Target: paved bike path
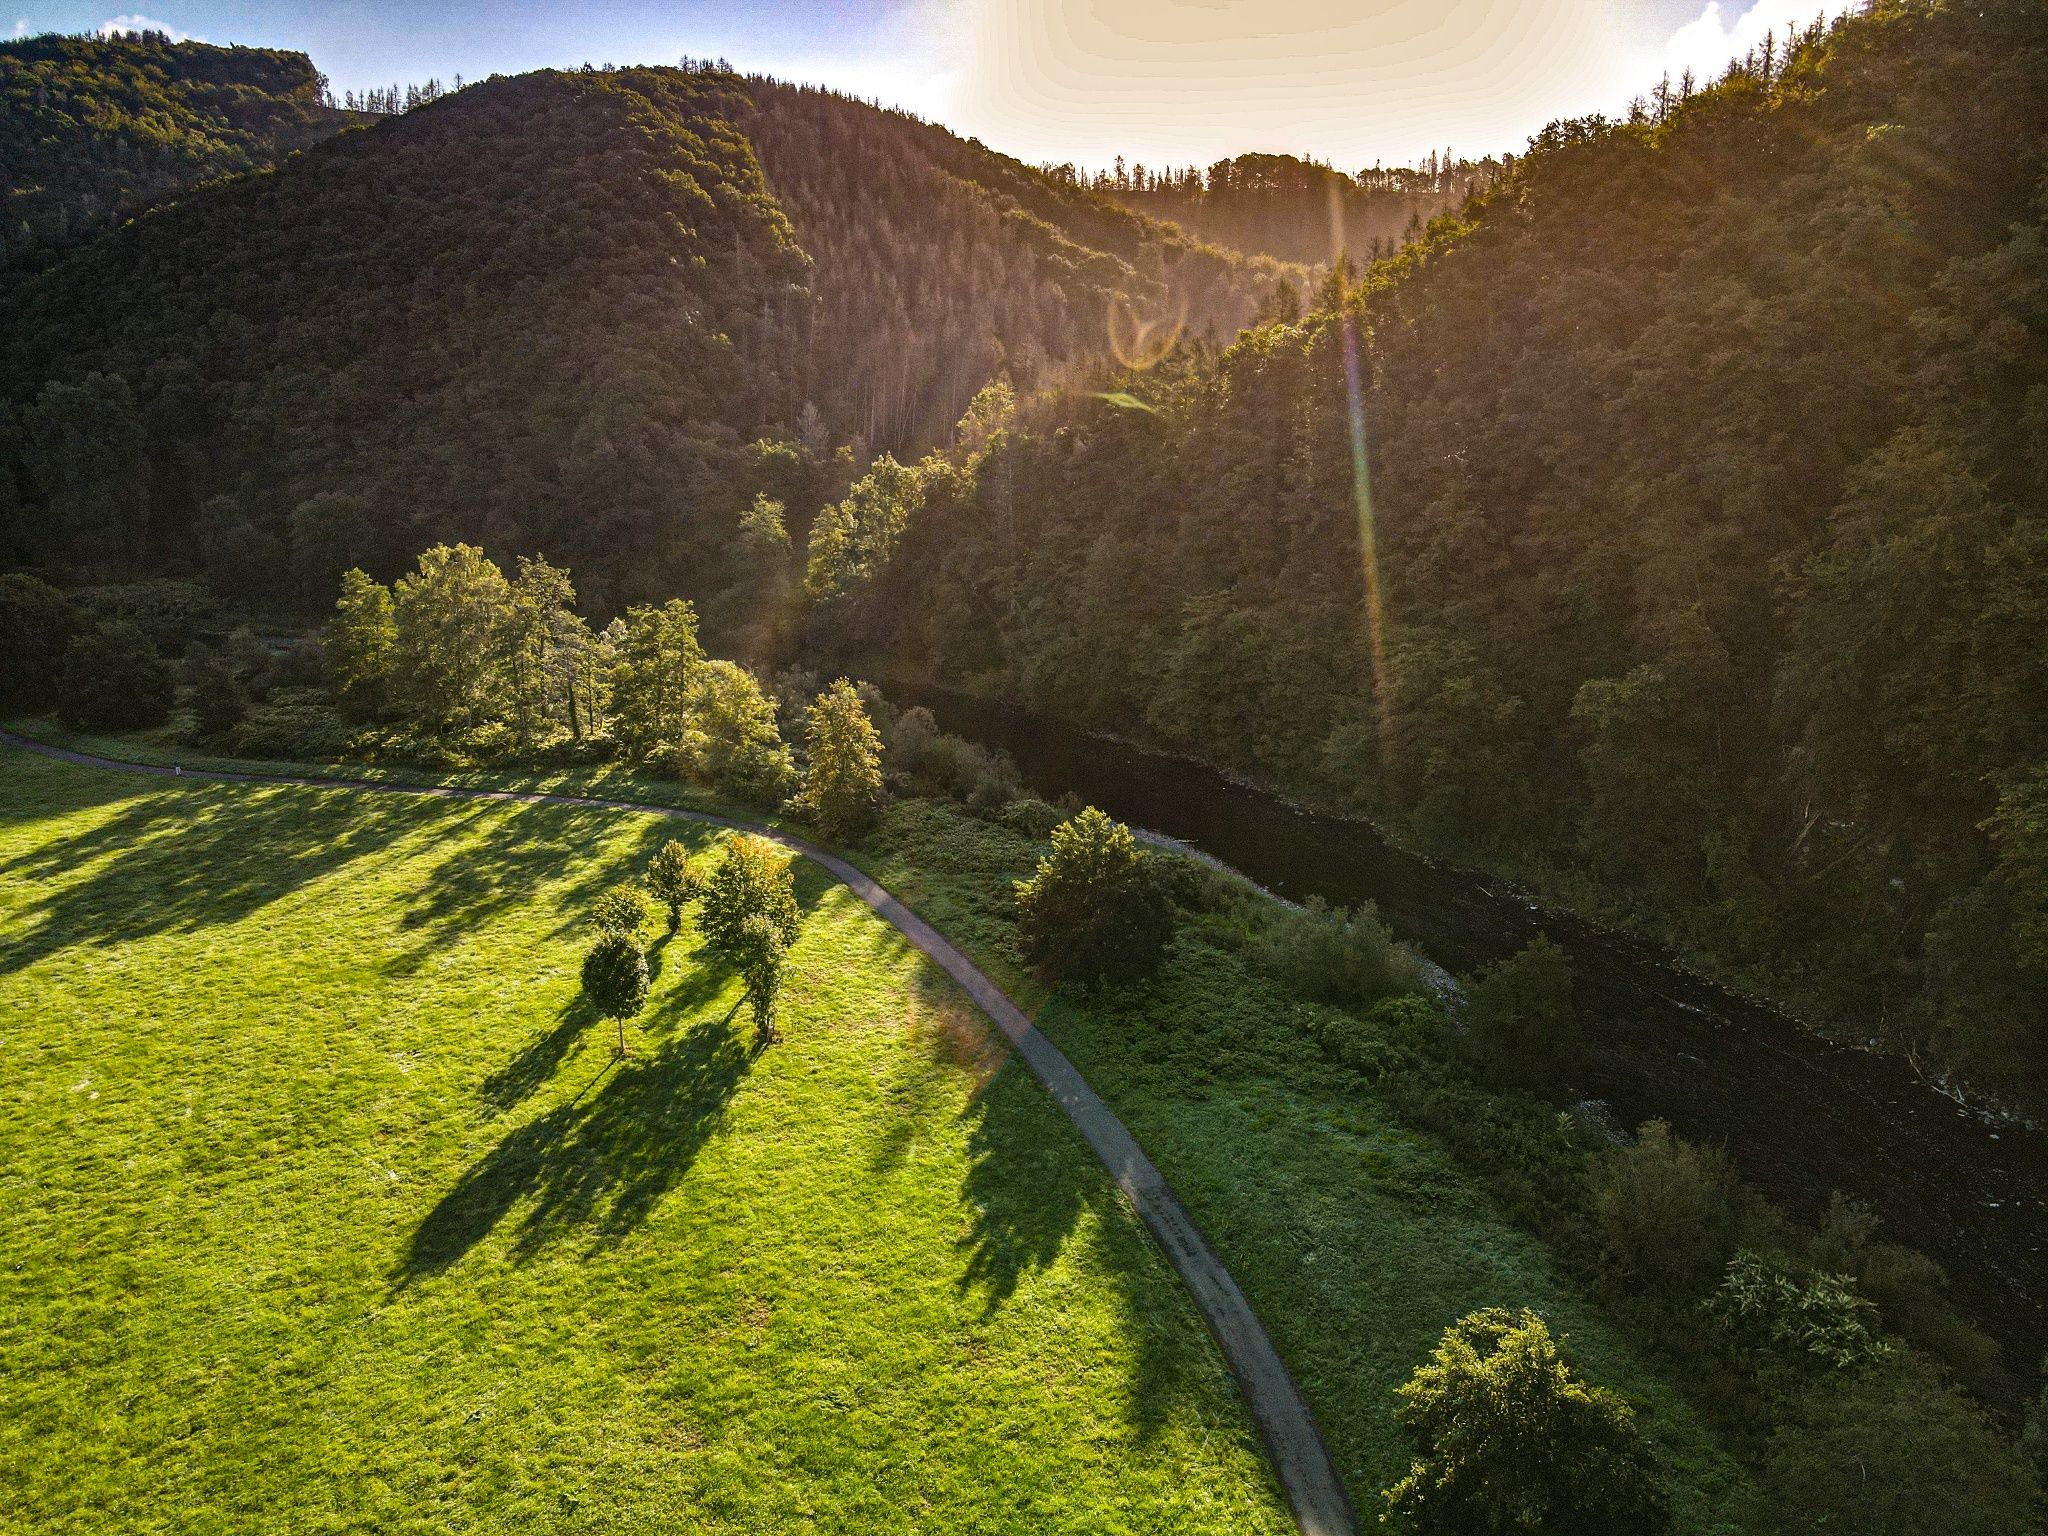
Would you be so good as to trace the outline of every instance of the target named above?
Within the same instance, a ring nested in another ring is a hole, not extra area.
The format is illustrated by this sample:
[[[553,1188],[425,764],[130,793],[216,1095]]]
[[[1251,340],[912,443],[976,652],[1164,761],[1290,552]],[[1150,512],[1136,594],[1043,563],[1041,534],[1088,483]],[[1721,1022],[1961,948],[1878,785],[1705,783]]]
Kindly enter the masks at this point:
[[[1354,1536],[1356,1524],[1318,1428],[1252,1307],[1139,1143],[1061,1051],[997,985],[937,930],[854,865],[782,831],[700,812],[626,801],[546,792],[407,785],[355,779],[173,768],[122,761],[55,747],[0,729],[0,741],[30,752],[82,766],[209,782],[275,785],[605,809],[664,816],[757,833],[824,867],[956,981],[982,1011],[1000,1027],[1031,1072],[1042,1082],[1129,1199],[1184,1282],[1239,1383],[1302,1536]]]

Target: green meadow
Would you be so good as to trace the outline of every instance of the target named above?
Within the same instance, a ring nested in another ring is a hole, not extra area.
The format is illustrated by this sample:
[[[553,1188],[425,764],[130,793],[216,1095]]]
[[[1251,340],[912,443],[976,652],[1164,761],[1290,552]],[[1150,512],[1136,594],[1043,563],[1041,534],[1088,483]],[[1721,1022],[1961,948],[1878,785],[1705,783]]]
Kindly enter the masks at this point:
[[[714,835],[649,816],[296,789],[164,783],[0,752],[0,1195],[9,1231],[0,1281],[0,1527],[24,1531],[1280,1532],[1290,1528],[1232,1384],[1184,1293],[1078,1137],[939,974],[841,888],[799,865],[803,915],[778,1044],[756,1054],[734,979],[706,962],[690,924],[655,948],[655,989],[622,1061],[577,996],[585,903],[672,834],[707,849]]]

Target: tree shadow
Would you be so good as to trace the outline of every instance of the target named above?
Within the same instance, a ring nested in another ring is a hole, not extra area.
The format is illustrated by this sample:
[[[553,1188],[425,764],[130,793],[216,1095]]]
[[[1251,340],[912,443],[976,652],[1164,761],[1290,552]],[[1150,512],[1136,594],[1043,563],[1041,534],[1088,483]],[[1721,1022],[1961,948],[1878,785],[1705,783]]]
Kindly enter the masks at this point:
[[[232,923],[359,858],[394,844],[437,812],[414,801],[381,802],[348,791],[194,785],[153,787],[120,802],[120,809],[84,830],[54,838],[0,865],[0,879],[26,881],[43,893],[28,911],[35,926],[0,950],[0,974],[15,972],[71,945],[115,946],[162,934]]]
[[[732,1030],[728,1019],[704,1023],[644,1059],[611,1064],[576,1098],[510,1131],[461,1177],[416,1229],[393,1277],[395,1289],[448,1270],[504,1221],[523,1200],[529,1200],[511,1248],[515,1262],[527,1262],[554,1239],[587,1230],[594,1248],[614,1243],[636,1230],[724,1123],[727,1107],[753,1064],[753,1051]]]
[[[599,1015],[581,992],[565,1006],[559,1019],[549,1030],[534,1039],[507,1063],[487,1078],[479,1091],[488,1109],[501,1114],[523,1102],[553,1075],[573,1046]]]

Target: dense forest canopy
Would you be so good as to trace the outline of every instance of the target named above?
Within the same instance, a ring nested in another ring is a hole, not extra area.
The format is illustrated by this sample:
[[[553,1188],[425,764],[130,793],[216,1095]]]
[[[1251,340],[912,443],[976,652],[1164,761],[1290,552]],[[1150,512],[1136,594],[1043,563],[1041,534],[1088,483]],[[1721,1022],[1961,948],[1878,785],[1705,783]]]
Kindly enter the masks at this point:
[[[1506,177],[1391,260],[1329,285],[1307,318],[1257,328],[1216,358],[1188,353],[1112,392],[1028,406],[971,452],[919,467],[879,562],[869,550],[811,621],[815,640],[1015,696],[1094,726],[1149,730],[1212,760],[1395,819],[1441,848],[1489,856],[1652,925],[1737,972],[2039,1107],[2048,1094],[2048,338],[2048,9],[2031,0],[1964,6],[1894,0],[1795,40],[1654,112],[1554,125]],[[1368,578],[1384,593],[1384,627],[1368,621]]]
[[[834,449],[923,451],[998,370],[1030,386],[1111,355],[1115,324],[1236,332],[1280,269],[1211,248],[927,125],[842,98],[706,68],[552,71],[480,83],[318,146],[267,174],[209,185],[90,244],[20,288],[0,336],[0,558],[79,576],[195,571],[228,596],[316,603],[351,564],[388,576],[424,544],[465,538],[574,561],[596,608],[682,593],[707,598],[757,575],[742,523],[760,497],[786,507],[794,538],[848,478]]]
[[[334,109],[323,79],[303,53],[172,41],[160,35],[69,36],[51,34],[0,42],[0,167],[4,167],[6,204],[0,212],[0,273],[41,265],[75,242],[209,179],[265,167],[344,128],[356,115]]]

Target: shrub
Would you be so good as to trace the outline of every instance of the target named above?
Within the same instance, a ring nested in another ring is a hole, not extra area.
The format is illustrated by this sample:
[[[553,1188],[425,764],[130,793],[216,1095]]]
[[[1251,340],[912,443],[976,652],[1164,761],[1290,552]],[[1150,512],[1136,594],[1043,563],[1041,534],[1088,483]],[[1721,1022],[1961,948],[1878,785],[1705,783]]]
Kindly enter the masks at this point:
[[[940,734],[929,742],[911,779],[918,788],[940,794],[981,813],[993,812],[1017,797],[1023,787],[1013,760],[961,737]]]
[[[1641,1127],[1635,1144],[1610,1151],[1592,1175],[1591,1205],[1606,1260],[1633,1283],[1647,1286],[1666,1300],[1698,1297],[1712,1286],[1742,1238],[1743,1216],[1740,1188],[1721,1150],[1696,1146],[1673,1135],[1667,1123],[1653,1119]]]
[[[1415,957],[1395,941],[1369,902],[1355,911],[1332,907],[1312,896],[1303,908],[1275,908],[1254,949],[1253,957],[1258,966],[1297,995],[1341,1007],[1363,1007],[1390,995],[1412,992],[1419,982]]]
[[[1014,884],[1019,927],[1026,954],[1037,965],[1072,976],[1086,985],[1138,979],[1156,970],[1173,930],[1172,910],[1129,829],[1092,807],[1052,830],[1052,850],[1040,861],[1032,878]]]
[[[1637,1432],[1632,1411],[1616,1394],[1580,1380],[1536,1313],[1493,1308],[1470,1314],[1448,1329],[1431,1357],[1399,1390],[1397,1417],[1417,1452],[1406,1476],[1385,1492],[1389,1512],[1418,1531],[1473,1536],[1520,1532],[1572,1532],[1576,1536],[1642,1536],[1668,1528],[1668,1509],[1652,1455]]]
[[[756,916],[765,917],[786,945],[795,941],[798,923],[790,858],[766,838],[743,833],[728,838],[720,863],[703,885],[698,923],[711,949],[740,964],[748,953],[747,923]]]
[[[1012,801],[996,810],[995,819],[998,823],[1035,841],[1044,841],[1067,815],[1061,809],[1043,800],[1026,796]]]
[[[750,673],[730,661],[710,660],[698,667],[691,689],[691,712],[683,743],[684,768],[695,777],[760,803],[771,803],[787,792],[796,774],[777,725],[774,705]]]
[[[649,984],[645,954],[636,940],[623,934],[605,933],[588,953],[582,967],[582,986],[593,1007],[602,1015],[619,1021],[618,1053],[625,1055],[624,1021],[638,1014],[645,1005]]]
[[[218,605],[212,593],[201,583],[163,578],[153,578],[136,582],[92,587],[80,594],[88,622],[95,626],[128,621],[141,630],[157,650],[180,654],[214,619]]]
[[[82,729],[119,729],[159,725],[169,716],[175,690],[171,671],[143,631],[131,622],[117,619],[75,639],[67,650],[58,688],[58,712],[65,725]]]
[[[1876,1335],[1877,1311],[1847,1276],[1801,1272],[1780,1259],[1744,1249],[1730,1261],[1725,1278],[1707,1304],[1708,1311],[1739,1342],[1758,1353],[1764,1362],[1798,1370],[1852,1370],[1888,1356],[1892,1348]]]
[[[635,886],[620,884],[601,894],[593,901],[589,915],[591,922],[601,935],[622,937],[636,940],[647,924],[649,914],[646,900]]]
[[[914,706],[899,715],[888,734],[886,765],[888,771],[910,777],[917,773],[928,750],[939,734],[935,718],[931,710],[923,706]]]
[[[12,713],[40,709],[55,701],[64,655],[79,631],[79,617],[71,602],[61,591],[34,577],[20,573],[0,574],[0,656],[8,659],[0,669],[0,712]]]
[[[186,664],[190,684],[190,703],[199,735],[203,738],[225,738],[245,717],[249,708],[249,697],[241,678],[229,660],[200,646]]]
[[[230,735],[236,755],[283,760],[334,761],[347,751],[354,729],[317,691],[304,689],[277,689],[266,703],[252,707]]]
[[[850,681],[843,677],[817,696],[806,714],[805,737],[807,761],[803,782],[791,808],[833,837],[844,837],[868,825],[880,804],[883,793],[880,738],[859,695]]]
[[[1465,1020],[1469,1048],[1484,1073],[1500,1087],[1525,1087],[1540,1094],[1558,1094],[1581,1063],[1582,1045],[1572,998],[1572,980],[1567,957],[1547,936],[1540,935],[1514,956],[1489,966],[1468,982]]]
[[[1770,1440],[1762,1475],[1762,1529],[1774,1536],[1833,1536],[1837,1533],[1962,1536],[2020,1536],[2039,1529],[2036,1479],[2024,1459],[1960,1390],[1944,1384],[1932,1369],[1908,1355],[1853,1373],[1834,1373],[1807,1387]]]
[[[668,930],[672,933],[679,929],[682,909],[697,893],[697,883],[685,845],[675,840],[667,840],[649,861],[644,878],[647,890],[668,909]]]

